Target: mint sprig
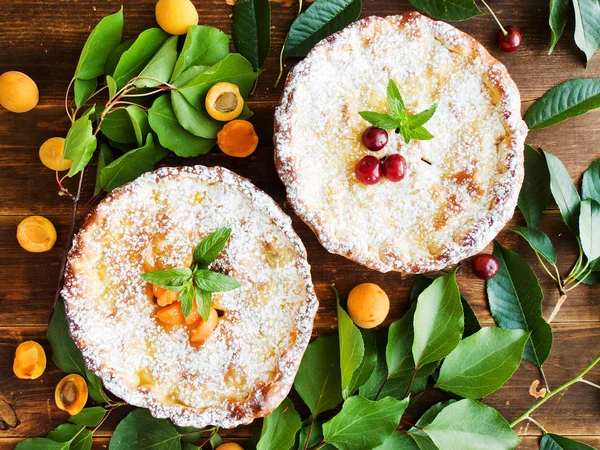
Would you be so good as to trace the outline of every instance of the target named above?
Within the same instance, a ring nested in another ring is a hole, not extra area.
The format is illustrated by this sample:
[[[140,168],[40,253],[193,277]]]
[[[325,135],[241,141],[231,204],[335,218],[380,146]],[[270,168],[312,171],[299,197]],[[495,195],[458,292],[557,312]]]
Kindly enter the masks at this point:
[[[191,268],[177,268],[148,272],[140,275],[145,281],[171,291],[180,293],[178,299],[181,304],[183,315],[187,318],[193,309],[194,300],[196,301],[198,310],[203,319],[208,321],[212,298],[212,293],[229,291],[240,287],[241,283],[237,280],[224,274],[209,270],[208,266],[216,259],[226,245],[232,232],[231,227],[223,227],[210,234],[197,245],[193,255],[194,261]]]
[[[401,94],[397,86],[394,81],[390,79],[387,89],[387,98],[390,114],[370,111],[363,111],[359,112],[362,118],[374,126],[387,130],[393,130],[402,135],[407,145],[412,139],[419,140],[430,140],[434,137],[424,126],[435,114],[437,107],[437,103],[432,106],[428,109],[413,115],[409,114],[406,108]]]

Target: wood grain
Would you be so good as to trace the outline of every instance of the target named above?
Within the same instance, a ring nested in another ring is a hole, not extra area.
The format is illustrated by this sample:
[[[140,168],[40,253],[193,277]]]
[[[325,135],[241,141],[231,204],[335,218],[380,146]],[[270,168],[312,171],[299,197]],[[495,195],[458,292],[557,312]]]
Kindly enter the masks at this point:
[[[117,10],[123,3],[126,23],[125,38],[129,38],[154,24],[154,0],[95,1],[89,0],[0,0],[0,71],[21,70],[34,78],[40,89],[40,105],[31,112],[19,115],[0,110],[0,327],[0,397],[14,404],[21,422],[18,427],[0,432],[0,450],[12,448],[23,437],[43,435],[67,417],[53,405],[53,389],[62,375],[50,361],[48,371],[37,381],[16,380],[12,372],[12,361],[17,343],[27,339],[39,340],[49,350],[44,334],[51,312],[63,250],[67,245],[71,203],[58,195],[53,173],[39,163],[38,148],[49,137],[65,135],[69,124],[63,108],[64,92],[89,31],[102,17]],[[294,0],[272,0],[273,18],[273,48],[250,104],[256,113],[254,120],[261,141],[258,151],[246,160],[231,159],[216,151],[204,157],[185,160],[171,157],[164,161],[166,165],[194,164],[223,165],[250,179],[274,198],[294,220],[294,227],[307,247],[316,289],[321,303],[313,335],[332,334],[336,328],[335,305],[329,285],[334,282],[343,295],[363,280],[378,283],[388,292],[393,303],[387,324],[405,312],[412,279],[395,274],[379,274],[324,251],[308,227],[296,218],[285,200],[285,191],[273,167],[273,111],[282,90],[273,88],[278,71],[278,53],[298,7]],[[571,22],[553,56],[546,55],[550,35],[547,25],[548,1],[519,2],[496,0],[490,3],[505,25],[516,25],[523,31],[524,46],[513,54],[499,53],[494,43],[496,27],[490,14],[456,25],[482,42],[493,55],[505,63],[521,91],[524,111],[549,88],[574,77],[600,77],[600,56],[595,57],[586,71],[582,53],[573,45]],[[555,346],[545,368],[552,388],[573,376],[600,351],[600,288],[583,286],[572,291],[554,323]],[[544,130],[531,132],[527,141],[560,157],[574,181],[578,183],[582,173],[600,154],[600,110]],[[600,395],[590,387],[578,384],[550,401],[533,416],[551,431],[575,437],[600,448]],[[525,362],[505,387],[485,400],[511,419],[521,414],[533,401],[527,388],[538,375],[537,369]],[[16,225],[30,214],[47,215],[57,227],[58,241],[52,252],[30,255],[18,246],[15,236]],[[575,241],[563,224],[557,210],[548,211],[542,227],[556,244],[561,272],[566,273],[575,260],[577,249]],[[522,254],[538,274],[545,294],[544,313],[547,318],[557,299],[557,292],[524,241],[505,229],[498,238],[502,244]],[[493,325],[484,296],[484,285],[465,267],[459,274],[460,287],[484,325]],[[195,0],[202,24],[217,26],[229,32],[231,7],[222,0]],[[397,14],[413,9],[407,0],[364,0],[363,16]],[[107,448],[111,432],[127,410],[116,411],[95,438],[94,449]],[[538,429],[524,423],[516,429],[524,437],[520,449],[537,449]],[[407,417],[414,419],[431,403],[442,398],[436,392],[410,410]],[[96,170],[92,164],[85,178],[83,200],[91,198]],[[243,440],[260,425],[256,424],[229,431],[225,434]],[[523,225],[523,218],[517,213],[508,226]],[[599,369],[588,376],[596,382],[600,381]],[[296,61],[285,61],[286,71]]]

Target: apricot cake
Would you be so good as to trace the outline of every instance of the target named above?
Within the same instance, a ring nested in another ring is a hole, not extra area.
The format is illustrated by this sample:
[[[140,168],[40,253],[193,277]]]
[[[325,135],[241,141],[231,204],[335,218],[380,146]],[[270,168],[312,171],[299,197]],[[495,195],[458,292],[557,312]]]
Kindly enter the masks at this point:
[[[314,292],[304,246],[292,228],[290,218],[284,214],[274,201],[247,180],[224,168],[196,166],[160,169],[114,191],[97,206],[76,237],[69,255],[63,292],[71,336],[81,350],[88,367],[101,378],[106,388],[132,405],[149,408],[155,417],[172,419],[177,425],[200,427],[214,425],[230,428],[270,413],[288,394],[304,351],[309,341],[318,303]],[[231,236],[209,269],[239,280],[239,288],[212,295],[216,327],[199,343],[190,338],[189,323],[163,322],[156,312],[162,307],[155,300],[154,287],[140,277],[148,271],[191,266],[194,247],[209,234],[223,227],[231,228]]]
[[[523,146],[527,130],[520,113],[520,94],[504,66],[492,57],[476,40],[448,24],[432,20],[416,12],[398,16],[366,18],[320,42],[289,74],[281,101],[275,113],[275,160],[279,175],[287,189],[288,199],[296,212],[314,231],[325,249],[377,270],[417,273],[438,270],[479,252],[496,236],[513,214],[523,177]],[[413,118],[415,127],[427,119],[424,130],[382,125],[389,132],[389,138],[375,134],[363,136],[369,124],[358,112],[371,111]],[[396,104],[388,106],[389,89],[396,85],[399,92]]]

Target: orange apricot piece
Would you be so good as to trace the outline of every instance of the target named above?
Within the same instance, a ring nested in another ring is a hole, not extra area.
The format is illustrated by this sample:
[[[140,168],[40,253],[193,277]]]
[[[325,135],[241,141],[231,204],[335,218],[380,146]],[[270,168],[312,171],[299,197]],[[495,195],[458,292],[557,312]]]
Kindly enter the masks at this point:
[[[233,442],[229,442],[229,443],[222,444],[217,447],[216,450],[243,450],[243,447],[238,444]]]
[[[182,303],[176,302],[162,308],[157,311],[156,316],[158,320],[165,324],[172,325],[177,325],[185,323],[189,325],[195,325],[201,318],[197,308],[196,304],[193,305],[192,310],[188,316],[189,317],[184,317],[181,306]]]
[[[358,285],[352,289],[348,297],[348,302],[347,306],[349,315],[357,326],[367,329],[373,328],[381,324],[388,315],[390,306],[388,295],[378,285],[371,283],[364,283]]]
[[[84,408],[88,398],[88,389],[87,384],[84,378],[77,374],[71,374],[64,377],[58,384],[55,390],[55,402],[58,408],[67,412],[72,415],[76,415]]]
[[[182,35],[187,33],[190,26],[198,24],[199,17],[196,9],[190,0],[159,0],[156,5],[155,10],[155,14],[157,22],[162,29],[168,33],[174,35]]]
[[[39,156],[42,163],[47,167],[52,170],[64,171],[70,168],[72,164],[72,160],[63,159],[65,139],[60,137],[56,137],[46,140],[39,149]]]
[[[52,223],[47,219],[41,216],[31,216],[26,218],[18,225],[16,234],[19,244],[27,251],[36,253],[49,251],[55,244],[57,237],[56,230]]]
[[[152,285],[152,291],[153,295],[156,299],[160,298],[161,295],[166,292],[166,289],[163,288],[157,285]]]
[[[163,290],[165,291],[158,297],[157,298],[157,304],[160,306],[166,306],[172,304],[177,301],[178,297],[179,297],[179,293],[167,290]]]
[[[17,113],[22,113],[27,112],[34,108],[38,103],[39,99],[39,91],[35,82],[27,75],[21,72],[15,71],[9,71],[0,75],[0,104],[9,111]]]
[[[227,123],[217,135],[217,144],[224,153],[230,156],[242,158],[251,155],[257,148],[259,139],[252,124],[244,120],[234,120]]]
[[[230,121],[237,118],[243,110],[244,102],[239,89],[237,85],[226,82],[218,82],[208,91],[205,102],[206,110],[211,117],[219,121]]]
[[[13,367],[13,371],[18,378],[23,379],[35,379],[41,376],[45,370],[47,361],[45,352],[41,345],[34,341],[24,341],[16,349]]]
[[[207,321],[201,319],[196,327],[192,331],[190,337],[190,341],[196,343],[200,343],[206,340],[210,335],[216,328],[219,322],[219,318],[216,310],[211,306],[209,317]]]

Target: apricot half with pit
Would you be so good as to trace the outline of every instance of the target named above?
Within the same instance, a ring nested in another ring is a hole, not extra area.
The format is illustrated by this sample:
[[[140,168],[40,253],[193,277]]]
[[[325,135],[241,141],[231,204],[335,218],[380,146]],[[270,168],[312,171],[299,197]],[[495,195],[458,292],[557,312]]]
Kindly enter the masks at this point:
[[[211,117],[219,121],[230,121],[237,118],[243,110],[244,102],[243,98],[237,85],[226,82],[218,82],[208,91],[205,102],[205,106],[208,113]]]
[[[13,367],[13,371],[18,378],[23,379],[35,379],[41,376],[45,370],[47,362],[45,352],[41,345],[34,341],[24,341],[16,349]]]
[[[71,374],[64,377],[58,384],[55,390],[55,401],[58,408],[67,412],[72,415],[76,415],[84,408],[88,398],[88,389],[87,384],[84,378],[77,374]]]

